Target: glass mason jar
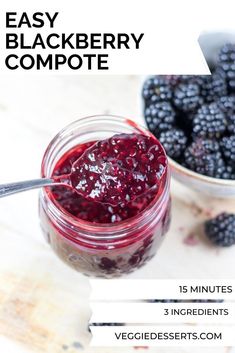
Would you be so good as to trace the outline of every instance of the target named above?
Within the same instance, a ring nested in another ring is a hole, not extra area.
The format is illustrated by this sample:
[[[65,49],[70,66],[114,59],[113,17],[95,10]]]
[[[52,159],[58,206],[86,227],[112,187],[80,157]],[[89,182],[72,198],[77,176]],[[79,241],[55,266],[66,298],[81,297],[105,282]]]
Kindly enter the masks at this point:
[[[54,251],[63,261],[78,271],[91,276],[110,278],[129,273],[143,265],[154,256],[168,229],[170,221],[170,210],[171,206],[169,190],[170,174],[167,166],[165,181],[161,194],[154,198],[146,208],[138,214],[128,219],[114,223],[93,223],[74,217],[64,209],[60,205],[51,195],[50,188],[43,188],[40,193],[39,206],[41,226],[46,238]],[[132,133],[139,134],[141,130],[132,122],[123,118],[112,116],[92,116],[78,120],[66,127],[56,135],[49,145],[43,157],[41,172],[42,177],[50,177],[58,160],[74,147],[89,142],[107,138],[119,133]]]

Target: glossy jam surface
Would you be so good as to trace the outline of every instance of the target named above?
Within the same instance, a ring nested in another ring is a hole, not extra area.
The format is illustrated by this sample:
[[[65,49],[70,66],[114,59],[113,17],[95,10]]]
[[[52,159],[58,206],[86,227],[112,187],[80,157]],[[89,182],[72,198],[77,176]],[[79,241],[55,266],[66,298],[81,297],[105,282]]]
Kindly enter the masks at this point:
[[[80,219],[97,223],[112,223],[127,219],[132,217],[143,211],[156,196],[161,194],[165,179],[167,161],[163,150],[160,144],[153,137],[134,134],[120,134],[106,140],[86,143],[78,146],[69,151],[59,160],[54,169],[53,175],[56,176],[65,174],[69,174],[73,185],[81,195],[69,188],[65,187],[57,186],[52,189],[52,196],[67,212]]]
[[[116,206],[120,204],[127,204],[145,193],[153,187],[157,190],[166,168],[166,160],[162,150],[153,137],[145,135],[133,134],[119,134],[105,140],[98,141],[84,151],[83,155],[73,164],[70,177],[74,188],[85,198],[89,200]]]

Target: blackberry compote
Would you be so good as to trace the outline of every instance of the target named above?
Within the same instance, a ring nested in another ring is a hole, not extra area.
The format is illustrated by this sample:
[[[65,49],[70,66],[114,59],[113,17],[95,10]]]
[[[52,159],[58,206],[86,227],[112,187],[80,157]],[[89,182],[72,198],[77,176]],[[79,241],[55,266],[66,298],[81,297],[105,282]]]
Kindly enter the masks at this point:
[[[165,171],[166,167],[166,161],[161,148],[157,145],[155,137],[139,134],[117,134],[108,139],[95,142],[92,146],[88,146],[84,145],[84,152],[73,164],[71,170],[70,178],[72,185],[81,196],[88,200],[116,206],[125,205],[141,196],[153,188],[152,192],[156,193],[161,182],[161,178]]]
[[[62,260],[77,270],[85,274],[108,278],[128,273],[141,266],[153,257],[165,234],[168,229],[170,218],[169,175],[166,155],[159,141],[147,131],[140,128],[128,120],[112,116],[108,117],[97,116],[82,119],[77,121],[66,128],[53,139],[44,156],[42,166],[42,176],[54,176],[70,174],[73,186],[81,190],[79,195],[74,189],[63,186],[58,186],[43,189],[40,196],[40,213],[42,228],[53,249]]]

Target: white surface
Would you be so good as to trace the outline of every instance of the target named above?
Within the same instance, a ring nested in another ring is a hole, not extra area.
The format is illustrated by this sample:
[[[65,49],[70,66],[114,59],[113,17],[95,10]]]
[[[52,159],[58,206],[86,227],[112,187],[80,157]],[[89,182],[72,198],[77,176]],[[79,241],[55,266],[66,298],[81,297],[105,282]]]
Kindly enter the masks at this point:
[[[24,347],[25,352],[74,353],[78,352],[78,341],[84,346],[91,338],[86,329],[90,314],[88,303],[89,288],[87,279],[64,265],[52,252],[44,241],[39,226],[37,208],[38,191],[32,191],[0,200],[0,335],[0,349],[2,353],[5,339],[9,340],[17,346]],[[139,107],[139,78],[132,76],[103,76],[84,77],[52,76],[48,77],[24,76],[10,77],[1,75],[0,84],[0,117],[1,183],[38,177],[41,159],[49,140],[64,126],[79,117],[95,114],[110,113],[126,116],[141,122]],[[201,232],[201,223],[209,216],[224,210],[235,211],[235,200],[214,200],[195,193],[172,181],[173,211],[173,219],[170,231],[156,257],[145,267],[134,273],[131,277],[138,278],[235,278],[234,268],[235,262],[235,247],[227,249],[218,249],[209,245]],[[173,353],[224,353],[229,351],[222,348],[205,349],[169,348],[157,349],[151,348],[148,352]],[[84,352],[115,353],[115,349],[95,349],[87,348]],[[194,246],[186,245],[185,238],[191,234],[189,240],[193,240]],[[131,352],[133,348],[123,349],[119,353]],[[4,349],[4,353],[11,350]]]

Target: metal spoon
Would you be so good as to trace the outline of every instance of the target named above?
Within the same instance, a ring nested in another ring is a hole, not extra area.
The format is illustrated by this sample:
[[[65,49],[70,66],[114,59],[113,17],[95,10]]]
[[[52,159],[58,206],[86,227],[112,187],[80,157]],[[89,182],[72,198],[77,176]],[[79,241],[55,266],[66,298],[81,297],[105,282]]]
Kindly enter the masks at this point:
[[[0,198],[13,194],[33,189],[40,188],[45,186],[58,185],[65,185],[69,186],[69,184],[64,181],[61,181],[64,179],[60,177],[58,179],[54,178],[53,179],[49,178],[44,178],[19,182],[4,184],[0,185]]]

